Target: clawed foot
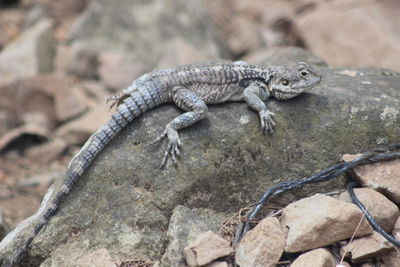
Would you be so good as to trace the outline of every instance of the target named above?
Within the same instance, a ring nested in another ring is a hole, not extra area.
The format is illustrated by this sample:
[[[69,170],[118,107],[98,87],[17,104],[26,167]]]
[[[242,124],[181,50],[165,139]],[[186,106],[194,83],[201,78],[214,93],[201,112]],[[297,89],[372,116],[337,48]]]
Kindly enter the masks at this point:
[[[179,157],[180,153],[179,148],[182,144],[179,138],[178,132],[176,130],[167,127],[164,131],[153,143],[153,144],[161,140],[165,137],[169,138],[168,139],[168,144],[166,149],[164,153],[160,168],[163,168],[167,162],[169,156],[170,156],[174,164],[177,164],[177,157]]]
[[[265,135],[267,133],[271,135],[273,132],[274,128],[276,124],[273,120],[273,117],[275,114],[267,110],[263,110],[259,112],[259,115],[261,123],[261,127]]]

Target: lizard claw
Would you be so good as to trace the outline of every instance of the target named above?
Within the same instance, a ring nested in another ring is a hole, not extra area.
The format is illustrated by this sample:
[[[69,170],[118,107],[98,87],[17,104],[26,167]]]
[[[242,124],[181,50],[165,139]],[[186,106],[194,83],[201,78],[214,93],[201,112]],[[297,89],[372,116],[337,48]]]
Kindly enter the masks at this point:
[[[119,106],[123,101],[125,99],[130,96],[127,94],[122,93],[120,94],[108,97],[106,101],[107,104],[111,103],[109,109],[111,109],[115,106]]]
[[[183,146],[179,138],[177,131],[171,128],[167,128],[163,133],[158,139],[165,137],[163,136],[167,136],[169,140],[168,143],[167,147],[164,153],[160,168],[163,168],[167,162],[169,156],[170,156],[174,164],[177,165],[177,159],[180,155],[179,147]]]
[[[275,114],[267,110],[263,110],[259,112],[259,115],[262,129],[264,134],[268,134],[267,133],[271,135],[273,132],[273,128],[274,128],[276,124],[273,120],[273,116],[275,116]]]
[[[167,130],[164,130],[163,133],[158,136],[151,144],[152,145],[156,144],[158,142],[163,139],[163,138],[167,136]]]

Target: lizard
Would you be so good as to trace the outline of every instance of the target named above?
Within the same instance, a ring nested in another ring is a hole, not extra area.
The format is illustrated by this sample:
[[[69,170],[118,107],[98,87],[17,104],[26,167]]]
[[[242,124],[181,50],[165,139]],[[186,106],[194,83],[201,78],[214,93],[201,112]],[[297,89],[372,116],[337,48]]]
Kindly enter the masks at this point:
[[[321,80],[321,74],[314,68],[303,62],[287,65],[264,67],[249,64],[243,61],[229,62],[221,62],[197,63],[161,70],[154,70],[133,81],[131,85],[120,93],[109,98],[107,102],[111,101],[111,107],[116,106],[116,111],[112,114],[111,119],[94,133],[70,162],[61,188],[55,195],[50,204],[41,216],[40,220],[35,225],[32,233],[10,262],[16,263],[28,250],[32,242],[42,229],[56,213],[60,205],[82,175],[96,157],[113,138],[125,127],[137,117],[162,104],[173,103],[185,112],[175,118],[165,126],[165,130],[156,138],[155,143],[167,137],[168,142],[161,161],[162,168],[170,157],[176,165],[182,144],[179,138],[178,131],[192,125],[206,116],[208,109],[208,104],[217,104],[232,101],[244,101],[258,113],[262,131],[266,134],[272,134],[275,126],[273,118],[275,114],[269,110],[264,102],[269,98],[280,100],[290,99],[319,84]]]

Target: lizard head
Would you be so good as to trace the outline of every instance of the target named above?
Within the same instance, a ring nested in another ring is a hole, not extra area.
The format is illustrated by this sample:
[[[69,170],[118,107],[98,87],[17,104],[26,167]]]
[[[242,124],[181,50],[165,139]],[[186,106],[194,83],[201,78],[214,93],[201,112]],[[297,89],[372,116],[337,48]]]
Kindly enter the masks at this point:
[[[313,87],[320,83],[321,79],[321,74],[316,70],[312,67],[303,62],[299,62],[298,64],[294,65],[286,65],[277,67],[274,69],[272,77],[269,83],[269,90],[272,96],[279,100],[284,100],[292,98]]]

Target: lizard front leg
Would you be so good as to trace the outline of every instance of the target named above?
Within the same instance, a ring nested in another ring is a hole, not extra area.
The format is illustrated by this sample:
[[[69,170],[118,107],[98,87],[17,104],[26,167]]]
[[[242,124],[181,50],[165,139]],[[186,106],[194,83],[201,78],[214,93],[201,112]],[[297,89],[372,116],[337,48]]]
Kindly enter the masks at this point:
[[[275,123],[273,120],[274,113],[270,112],[267,108],[264,102],[270,95],[268,90],[266,84],[258,81],[253,81],[255,82],[251,82],[249,86],[245,88],[243,92],[243,96],[246,103],[252,108],[258,112],[261,124],[261,127],[264,133],[272,134]]]
[[[185,128],[204,118],[208,110],[207,106],[202,99],[193,92],[189,90],[182,86],[178,86],[180,87],[173,88],[173,93],[172,98],[175,105],[184,110],[187,111],[176,118],[167,124],[164,131],[156,141],[156,142],[166,136],[168,139],[168,144],[162,159],[161,168],[165,165],[169,156],[171,156],[172,160],[175,164],[177,163],[176,158],[180,154],[179,149],[181,145],[179,138],[178,130]]]

